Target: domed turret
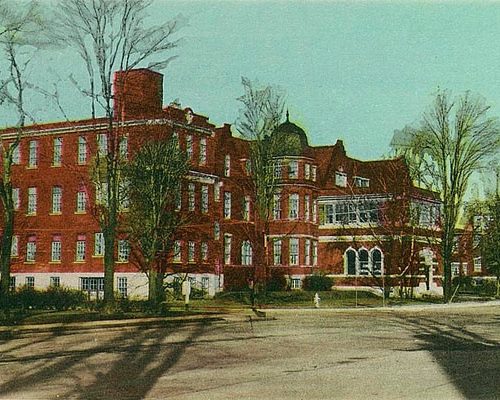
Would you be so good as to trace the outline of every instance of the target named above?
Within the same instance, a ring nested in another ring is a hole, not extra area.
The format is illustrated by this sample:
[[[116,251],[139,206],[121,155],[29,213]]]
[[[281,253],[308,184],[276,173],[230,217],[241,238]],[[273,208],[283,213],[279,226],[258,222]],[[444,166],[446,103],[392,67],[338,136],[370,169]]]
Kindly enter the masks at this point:
[[[284,123],[280,124],[272,136],[279,149],[278,152],[280,156],[299,156],[303,154],[304,149],[308,147],[308,142],[306,134],[302,128],[289,121],[289,114],[287,109],[286,120]]]

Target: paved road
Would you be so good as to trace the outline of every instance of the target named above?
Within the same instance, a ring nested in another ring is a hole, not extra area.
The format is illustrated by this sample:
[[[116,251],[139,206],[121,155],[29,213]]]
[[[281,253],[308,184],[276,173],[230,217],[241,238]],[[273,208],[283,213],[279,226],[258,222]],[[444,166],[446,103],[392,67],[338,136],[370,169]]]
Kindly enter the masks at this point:
[[[327,310],[277,310],[267,312],[271,320],[247,321],[237,316],[230,316],[224,321],[195,322],[143,328],[135,326],[70,331],[4,334],[0,341],[0,399],[292,399],[500,399],[500,313],[497,305],[470,308],[458,307],[441,307],[420,309],[331,311]]]

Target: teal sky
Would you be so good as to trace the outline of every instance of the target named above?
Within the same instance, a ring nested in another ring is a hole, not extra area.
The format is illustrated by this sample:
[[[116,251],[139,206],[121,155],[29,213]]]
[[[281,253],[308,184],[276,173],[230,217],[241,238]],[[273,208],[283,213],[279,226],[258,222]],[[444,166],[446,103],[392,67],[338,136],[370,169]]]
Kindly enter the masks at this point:
[[[393,130],[418,121],[422,111],[432,102],[432,95],[438,87],[447,88],[458,94],[466,90],[481,94],[492,107],[492,115],[500,115],[500,2],[480,1],[469,2],[393,1],[178,1],[157,0],[151,10],[152,19],[170,18],[179,13],[189,18],[189,25],[182,30],[183,44],[174,51],[180,56],[164,72],[164,103],[178,98],[184,106],[190,106],[196,112],[206,115],[217,125],[234,122],[238,115],[239,104],[235,99],[242,93],[241,76],[280,86],[287,92],[287,103],[292,120],[304,128],[308,134],[310,143],[316,145],[333,144],[338,138],[343,139],[349,155],[364,159],[375,159],[388,153]],[[83,77],[83,70],[69,50],[45,54],[40,71],[44,71],[42,80],[49,81],[56,75],[65,81],[70,72]],[[70,85],[63,82],[61,87],[66,94],[60,100],[70,118],[88,117],[86,100]],[[34,114],[40,121],[62,119],[54,106],[43,103]]]

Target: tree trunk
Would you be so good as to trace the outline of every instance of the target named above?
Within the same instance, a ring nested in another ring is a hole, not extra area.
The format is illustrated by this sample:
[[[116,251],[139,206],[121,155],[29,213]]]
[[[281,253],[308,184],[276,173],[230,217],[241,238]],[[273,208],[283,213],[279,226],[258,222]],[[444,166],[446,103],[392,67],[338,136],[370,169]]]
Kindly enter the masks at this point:
[[[114,249],[115,245],[116,233],[114,228],[108,229],[104,232],[104,243],[105,247],[104,260],[104,298],[105,308],[110,309],[113,307],[115,299],[114,296],[114,270],[115,264]]]
[[[4,224],[1,248],[0,265],[0,271],[1,275],[0,282],[0,296],[3,302],[7,300],[9,293],[11,265],[11,253],[12,239],[14,224],[14,214],[13,210],[5,209],[4,212]]]
[[[154,267],[149,271],[148,280],[149,286],[148,299],[153,307],[157,308],[165,298],[165,295],[163,286],[164,274],[163,272],[158,272]]]

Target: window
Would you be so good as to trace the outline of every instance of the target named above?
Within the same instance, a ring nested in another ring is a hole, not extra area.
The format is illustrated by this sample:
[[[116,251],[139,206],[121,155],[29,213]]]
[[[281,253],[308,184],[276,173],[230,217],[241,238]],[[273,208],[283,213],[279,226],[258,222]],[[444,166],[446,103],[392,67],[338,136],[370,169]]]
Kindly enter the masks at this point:
[[[243,209],[243,218],[245,221],[249,221],[250,219],[250,196],[245,196],[244,200]]]
[[[86,236],[84,235],[78,235],[77,237],[76,248],[75,261],[80,262],[78,261],[83,261],[85,260],[86,246]]]
[[[309,221],[310,217],[310,197],[309,195],[305,195],[304,202],[304,217],[305,221]]]
[[[182,243],[180,240],[176,240],[174,243],[173,252],[173,262],[175,262],[180,263],[182,260]]]
[[[231,193],[229,192],[224,192],[224,218],[226,219],[230,219],[231,217]]]
[[[273,199],[273,216],[274,220],[278,220],[281,219],[281,198],[280,194],[274,194]]]
[[[18,235],[14,235],[12,236],[11,249],[11,257],[17,257],[19,254],[19,237]]]
[[[188,262],[195,262],[195,242],[191,241],[189,241],[188,244]]]
[[[249,240],[246,240],[242,242],[241,249],[241,265],[243,265],[247,266],[252,265],[252,248],[251,244]]]
[[[299,239],[297,238],[290,238],[289,241],[289,264],[292,265],[298,265],[299,261]]]
[[[60,287],[60,277],[56,277],[52,276],[50,278],[50,287]]]
[[[357,204],[358,208],[359,218],[359,222],[362,223],[372,222],[376,223],[379,222],[379,206],[378,202],[374,201],[365,200]]]
[[[468,264],[466,263],[462,263],[462,272],[464,276],[468,274]]]
[[[358,253],[359,257],[359,274],[361,275],[365,275],[365,276],[370,274],[369,262],[369,258],[368,251],[365,249],[360,249]]]
[[[87,141],[85,137],[83,136],[79,136],[78,141],[78,160],[77,160],[80,165],[86,164],[87,160]]]
[[[313,266],[317,266],[318,258],[318,242],[316,241],[312,241],[312,264]]]
[[[30,236],[28,239],[27,245],[26,260],[28,262],[34,262],[36,257],[36,236]]]
[[[282,240],[278,239],[275,239],[273,245],[274,265],[281,265],[282,263]]]
[[[26,276],[25,281],[26,287],[31,289],[34,288],[35,284],[35,277],[31,276]]]
[[[33,140],[29,142],[29,152],[28,167],[33,168],[37,167],[38,163],[38,141],[34,140]]]
[[[355,223],[357,219],[356,216],[356,209],[355,204],[351,203],[335,203],[335,213],[336,223],[341,224],[346,224]]]
[[[80,189],[77,193],[76,212],[79,213],[85,213],[86,211],[86,194],[84,190],[82,189]]]
[[[476,257],[473,259],[474,265],[474,272],[481,272],[482,268],[481,259],[481,257]]]
[[[52,188],[52,213],[55,214],[60,214],[61,212],[62,198],[62,188],[58,186],[56,186]]]
[[[207,185],[203,185],[201,188],[201,211],[204,213],[208,213],[209,203],[209,189]]]
[[[9,285],[9,291],[15,291],[16,283],[16,278],[15,276],[11,276],[10,278]]]
[[[124,135],[120,137],[119,146],[119,153],[120,157],[124,160],[128,159],[128,136],[126,135]]]
[[[382,275],[383,274],[382,255],[381,251],[378,249],[373,249],[371,253],[371,259],[372,269],[373,275],[378,276]]]
[[[335,182],[336,186],[343,187],[347,187],[347,174],[343,172],[337,171],[336,170],[335,177]]]
[[[313,204],[312,217],[312,222],[317,223],[317,201],[315,200],[313,200]]]
[[[192,135],[187,135],[186,138],[186,154],[189,161],[191,161],[193,158],[193,139]]]
[[[356,258],[357,258],[355,250],[351,249],[349,249],[345,252],[345,256],[346,270],[348,275],[356,275]]]
[[[127,277],[118,277],[117,280],[117,288],[119,293],[122,298],[126,298],[127,296],[127,291],[128,287],[127,282]]]
[[[310,164],[306,163],[304,165],[304,179],[309,180],[310,178],[311,168]]]
[[[277,178],[281,178],[282,176],[282,163],[280,160],[276,160],[278,161],[275,161],[273,170],[274,172],[274,177]]]
[[[354,186],[357,187],[364,188],[368,188],[370,180],[369,179],[357,176],[355,176],[354,179]]]
[[[225,155],[224,164],[224,176],[226,177],[230,177],[231,162],[230,155]]]
[[[96,204],[103,205],[107,205],[108,203],[108,186],[107,182],[96,182],[95,186],[96,196]]]
[[[15,165],[19,165],[21,161],[20,146],[20,144],[19,143],[15,144],[16,143],[10,143],[9,147],[13,147],[12,154],[12,164]]]
[[[53,166],[60,166],[62,161],[62,145],[63,141],[62,138],[55,138],[53,141]]]
[[[229,235],[224,235],[224,264],[227,265],[231,264],[231,245],[232,237]]]
[[[31,215],[36,214],[37,210],[37,188],[35,187],[29,187],[28,190],[28,204],[27,213]]]
[[[18,188],[12,188],[12,201],[14,210],[19,210],[20,206],[20,189]]]
[[[118,240],[118,262],[128,262],[129,260],[130,250],[130,246],[128,241],[126,240],[120,239],[122,240]]]
[[[297,179],[298,177],[298,161],[294,160],[293,160],[289,162],[288,169],[288,175],[289,179]]]
[[[304,257],[305,265],[307,266],[311,265],[311,240],[309,239],[305,239],[305,253]]]
[[[214,201],[219,202],[220,200],[220,195],[222,184],[222,182],[219,182],[214,185]]]
[[[195,209],[195,184],[193,183],[189,183],[188,186],[188,210],[190,211],[194,211]]]
[[[108,152],[108,139],[107,134],[103,133],[97,135],[97,139],[98,155],[102,156],[106,156]]]
[[[103,256],[104,254],[105,249],[104,236],[102,232],[97,232],[99,233],[95,233],[94,242],[94,255],[97,256]]]
[[[202,287],[205,291],[208,290],[209,286],[209,277],[202,277],[201,280],[201,285]]]
[[[80,279],[80,284],[81,290],[89,292],[103,292],[104,290],[104,278],[100,277],[83,277],[81,278]]]
[[[299,278],[291,278],[290,285],[291,283],[291,289],[301,289],[302,287],[302,280]]]
[[[201,245],[201,257],[204,262],[208,261],[208,243],[206,242],[202,242]]]
[[[199,165],[206,165],[207,157],[207,140],[205,137],[201,137],[203,138],[200,138],[199,149]]]
[[[334,222],[335,215],[334,210],[334,205],[332,204],[327,204],[323,206],[324,210],[324,223],[329,224],[333,224]]]
[[[51,247],[51,261],[54,262],[60,262],[61,260],[61,240],[60,236],[54,236],[52,240]]]
[[[311,168],[311,172],[312,180],[315,182],[317,178],[317,168],[316,166],[312,166]]]
[[[295,193],[294,194],[290,194],[289,199],[289,219],[297,219],[298,217],[299,203],[299,195]]]
[[[220,236],[220,225],[218,221],[214,222],[214,238],[215,240],[219,240]]]
[[[458,262],[452,262],[451,265],[451,269],[452,275],[456,276],[460,274],[460,263]]]
[[[127,178],[123,178],[119,181],[118,186],[118,194],[119,210],[128,210],[130,205],[130,193],[129,189],[130,185],[129,181]]]
[[[183,183],[179,182],[175,198],[176,204],[176,211],[180,211],[182,207],[182,184]]]

